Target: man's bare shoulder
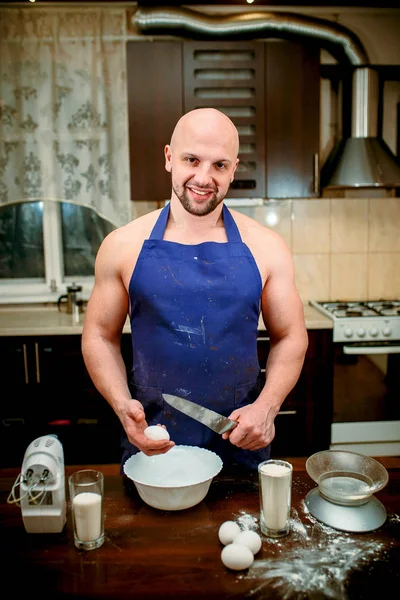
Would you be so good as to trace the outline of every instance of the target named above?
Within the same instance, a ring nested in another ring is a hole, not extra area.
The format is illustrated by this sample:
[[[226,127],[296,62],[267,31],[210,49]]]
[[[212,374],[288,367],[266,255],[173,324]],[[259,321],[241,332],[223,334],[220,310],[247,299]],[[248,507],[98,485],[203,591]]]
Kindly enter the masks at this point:
[[[263,225],[254,219],[238,211],[229,209],[239,229],[243,242],[250,246],[254,245],[267,244],[273,246],[277,245],[280,246],[287,246],[281,235],[266,226]]]
[[[109,248],[116,247],[120,248],[126,246],[134,247],[138,245],[142,246],[144,240],[149,237],[156,221],[162,209],[158,209],[135,219],[124,225],[114,230],[104,239],[103,244]]]

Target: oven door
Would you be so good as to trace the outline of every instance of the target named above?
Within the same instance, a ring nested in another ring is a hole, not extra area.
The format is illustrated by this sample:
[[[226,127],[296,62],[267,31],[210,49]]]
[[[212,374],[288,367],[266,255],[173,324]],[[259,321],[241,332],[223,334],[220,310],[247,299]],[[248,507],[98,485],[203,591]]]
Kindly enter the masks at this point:
[[[372,456],[400,455],[400,340],[399,342],[351,344],[335,344],[335,352],[333,402],[334,413],[331,435],[331,449],[346,449]]]

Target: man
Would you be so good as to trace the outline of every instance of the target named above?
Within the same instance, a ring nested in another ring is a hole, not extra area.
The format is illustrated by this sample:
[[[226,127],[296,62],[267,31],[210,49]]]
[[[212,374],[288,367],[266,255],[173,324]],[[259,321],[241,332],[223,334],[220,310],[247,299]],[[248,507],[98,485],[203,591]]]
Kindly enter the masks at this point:
[[[96,259],[95,284],[87,309],[82,338],[83,357],[93,382],[112,407],[122,423],[123,464],[128,457],[139,450],[148,455],[165,453],[176,444],[202,446],[217,452],[225,462],[241,464],[251,469],[270,456],[270,444],[275,434],[274,420],[282,403],[297,381],[303,364],[307,341],[302,304],[295,286],[291,253],[279,235],[237,211],[229,211],[223,203],[238,164],[238,133],[231,120],[216,109],[197,109],[186,114],[178,121],[169,144],[165,148],[165,167],[172,177],[171,201],[166,207],[143,216],[109,234],[102,243]],[[205,426],[177,411],[164,402],[162,393],[174,394],[189,399],[238,421],[238,427],[221,437]],[[267,384],[260,384],[256,342],[260,306],[270,338],[270,351],[266,367]],[[128,379],[120,350],[120,335],[128,313],[131,323],[133,354],[132,370]],[[163,424],[170,433],[170,440],[150,440],[143,434],[147,425]]]

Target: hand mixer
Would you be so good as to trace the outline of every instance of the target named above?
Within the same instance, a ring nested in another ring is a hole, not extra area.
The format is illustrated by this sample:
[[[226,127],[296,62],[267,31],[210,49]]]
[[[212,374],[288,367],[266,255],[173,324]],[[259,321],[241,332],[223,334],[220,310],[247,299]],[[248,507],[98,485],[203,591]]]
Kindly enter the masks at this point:
[[[32,441],[27,448],[24,455],[21,472],[14,483],[7,502],[11,504],[16,504],[21,507],[23,522],[27,533],[61,533],[66,521],[65,477],[63,446],[55,435],[44,435]],[[19,486],[19,497],[15,495]]]

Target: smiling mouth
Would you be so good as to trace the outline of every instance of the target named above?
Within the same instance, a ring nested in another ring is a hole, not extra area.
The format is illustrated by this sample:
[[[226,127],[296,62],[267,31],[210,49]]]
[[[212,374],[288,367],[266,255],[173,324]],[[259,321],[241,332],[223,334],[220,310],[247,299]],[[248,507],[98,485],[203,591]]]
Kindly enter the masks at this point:
[[[189,187],[188,188],[189,190],[193,195],[201,197],[206,197],[215,193],[214,190],[197,190],[193,188]]]

